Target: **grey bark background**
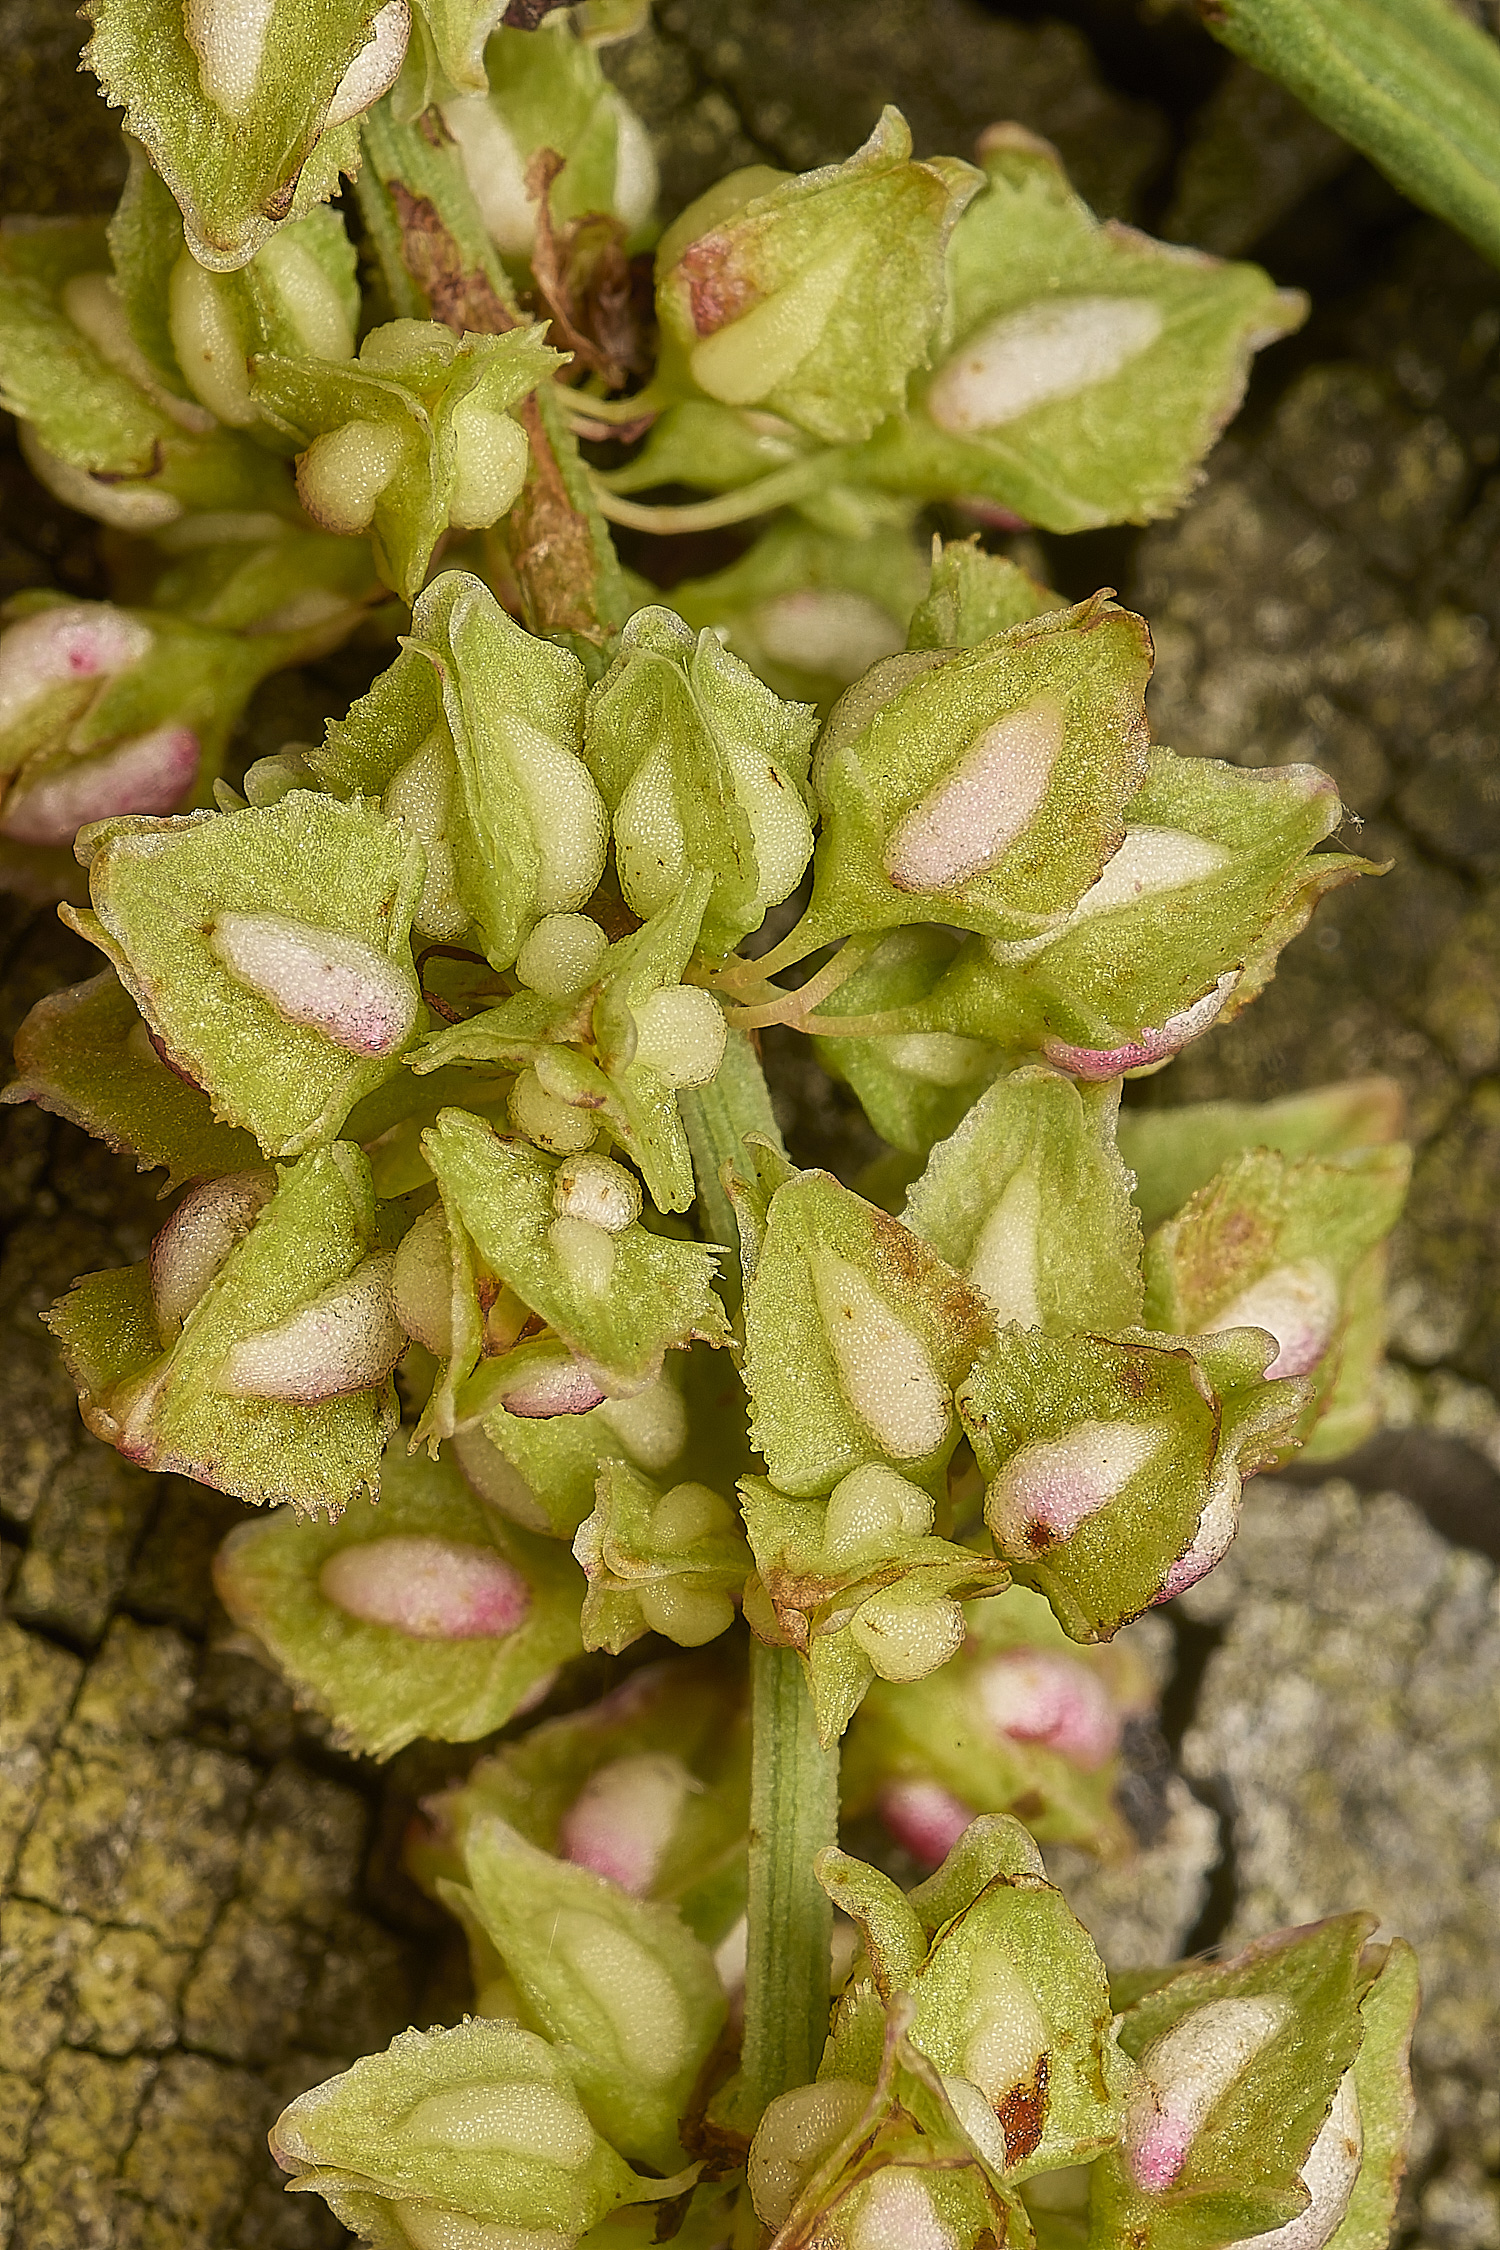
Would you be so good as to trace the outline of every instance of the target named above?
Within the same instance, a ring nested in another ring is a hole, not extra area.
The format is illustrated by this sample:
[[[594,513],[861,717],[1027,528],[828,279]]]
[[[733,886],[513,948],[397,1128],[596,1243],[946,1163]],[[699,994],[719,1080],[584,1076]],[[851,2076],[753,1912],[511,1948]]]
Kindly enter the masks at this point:
[[[1333,1478],[1259,1482],[1231,1558],[1152,1632],[1165,1686],[1162,1734],[1141,1734],[1126,1789],[1141,1856],[1107,1872],[1060,1854],[1056,1871],[1116,1959],[1148,1961],[1364,1903],[1420,1947],[1428,1996],[1416,2044],[1422,2110],[1401,2235],[1432,2250],[1500,2250],[1497,1910],[1500,1898],[1500,736],[1500,277],[1396,197],[1273,87],[1222,58],[1185,18],[1123,0],[1056,0],[1062,23],[1018,2],[1015,20],[950,0],[660,0],[653,29],[610,63],[662,139],[669,208],[737,162],[807,165],[847,154],[888,97],[907,109],[920,151],[966,152],[983,124],[1010,115],[1051,136],[1097,207],[1226,253],[1249,250],[1318,297],[1310,329],[1271,355],[1194,503],[1168,526],[1049,545],[1048,567],[1070,594],[1114,582],[1157,634],[1154,730],[1176,747],[1254,765],[1309,759],[1332,771],[1388,878],[1334,895],[1258,1006],[1139,1091],[1145,1100],[1272,1094],[1378,1068],[1406,1087],[1420,1161],[1396,1256],[1390,1428]],[[454,1944],[396,1869],[402,1822],[453,1754],[417,1749],[382,1771],[346,1759],[229,1633],[208,1580],[212,1551],[241,1508],[182,1480],[146,1478],[88,1439],[36,1314],[76,1273],[140,1257],[156,1220],[147,1188],[77,1135],[32,1112],[6,1111],[0,1137],[1,1496],[5,1607],[0,1644],[0,2250],[302,2250],[347,2239],[313,2199],[284,2197],[262,2136],[283,2101],[413,2021],[451,2020],[465,2000]],[[0,0],[0,209],[49,213],[107,208],[124,172],[112,120],[74,64],[81,28],[62,0]],[[97,594],[91,528],[46,501],[0,450],[0,597],[35,583]],[[0,898],[0,1030],[7,1041],[34,998],[92,967],[44,909]],[[355,656],[267,687],[247,721],[245,755],[308,733],[357,691],[376,660]],[[777,1049],[780,1092],[797,1152],[822,1162],[859,1141],[856,1120]]]

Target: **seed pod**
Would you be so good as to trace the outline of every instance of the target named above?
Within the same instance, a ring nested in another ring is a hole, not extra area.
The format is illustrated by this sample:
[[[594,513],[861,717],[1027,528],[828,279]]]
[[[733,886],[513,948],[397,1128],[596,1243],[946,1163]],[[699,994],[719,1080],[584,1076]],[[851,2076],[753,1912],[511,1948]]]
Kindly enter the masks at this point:
[[[432,1536],[395,1535],[337,1551],[325,1564],[319,1576],[320,1591],[340,1610],[367,1623],[390,1626],[412,1638],[437,1641],[500,1637],[510,1633],[522,1622],[530,1605],[530,1592],[523,1577],[491,1549],[467,1546]]]
[[[692,1774],[680,1759],[663,1753],[648,1753],[614,1760],[594,1773],[561,1819],[558,1839],[563,1858],[606,1877],[637,1897],[650,1892],[668,1847],[685,1799],[695,1786]]]

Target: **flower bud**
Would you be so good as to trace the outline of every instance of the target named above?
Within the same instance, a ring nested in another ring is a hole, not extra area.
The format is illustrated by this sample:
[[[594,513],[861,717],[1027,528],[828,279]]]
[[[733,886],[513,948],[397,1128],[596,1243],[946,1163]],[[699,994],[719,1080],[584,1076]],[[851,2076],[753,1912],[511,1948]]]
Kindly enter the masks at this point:
[[[727,1030],[722,1010],[711,994],[698,986],[661,987],[651,993],[636,1014],[637,1032],[636,1063],[654,1071],[673,1089],[706,1084],[716,1075],[724,1054]]]
[[[421,1002],[414,980],[394,962],[362,939],[301,923],[285,916],[228,912],[218,916],[209,938],[213,951],[239,983],[269,1001],[284,1021],[313,1028],[352,1054],[374,1057],[392,1056],[410,1042]]]
[[[406,1346],[406,1335],[395,1315],[391,1292],[393,1256],[385,1254],[366,1259],[350,1276],[279,1325],[241,1338],[229,1351],[218,1377],[218,1387],[232,1397],[271,1399],[304,1404],[351,1396],[383,1384]]]
[[[1292,2019],[1292,2003],[1278,1994],[1263,1994],[1210,2001],[1194,2008],[1144,2051],[1126,2101],[1123,2148],[1135,2184],[1152,2193],[1172,2188],[1186,2163],[1192,2143],[1208,2117],[1249,2064]]]
[[[298,459],[297,486],[299,501],[317,524],[338,535],[354,536],[369,530],[379,502],[408,458],[408,446],[401,429],[357,418],[316,437]]]
[[[977,1684],[980,1703],[992,1727],[1016,1741],[1041,1743],[1065,1756],[1085,1771],[1095,1770],[1117,1754],[1124,1722],[1100,1676],[1075,1657],[1039,1650],[1014,1649],[989,1658],[979,1672]]]
[[[324,1596],[346,1614],[372,1624],[390,1626],[412,1638],[436,1641],[499,1637],[514,1632],[530,1608],[530,1592],[522,1576],[491,1549],[463,1545],[437,1537],[396,1535],[335,1552],[324,1565],[317,1582]]]
[[[153,1242],[149,1257],[151,1292],[162,1341],[170,1344],[230,1254],[246,1236],[276,1189],[276,1176],[268,1171],[225,1176],[189,1191]]]
[[[560,1156],[574,1155],[588,1149],[598,1137],[598,1120],[587,1112],[546,1092],[534,1067],[518,1074],[506,1103],[511,1121],[525,1137],[547,1153]]]
[[[910,1596],[898,1587],[875,1594],[858,1608],[849,1628],[852,1639],[865,1654],[878,1675],[886,1680],[907,1681],[918,1679],[939,1668],[963,1645],[965,1630],[960,1603],[945,1596]]]
[[[566,1160],[558,1169],[553,1188],[553,1203],[560,1216],[590,1221],[613,1235],[622,1232],[640,1218],[642,1206],[641,1187],[633,1174],[609,1158],[580,1156]]]
[[[563,999],[586,988],[599,974],[608,952],[608,942],[600,926],[582,914],[558,914],[545,916],[535,924],[516,957],[515,972],[520,983],[548,998]]]
[[[830,1497],[823,1532],[823,1550],[831,1565],[839,1569],[884,1554],[911,1538],[923,1537],[932,1531],[934,1508],[930,1495],[887,1468],[871,1465],[855,1471],[841,1481]]]
[[[733,1623],[736,1603],[751,1565],[737,1513],[723,1497],[700,1483],[681,1483],[665,1493],[621,1461],[602,1462],[594,1511],[579,1527],[572,1549],[590,1582],[582,1616],[585,1643],[617,1654],[646,1631],[655,1631],[684,1647],[699,1647],[723,1632]]]
[[[936,1867],[956,1845],[975,1817],[974,1809],[937,1782],[918,1780],[897,1780],[882,1789],[876,1804],[881,1818],[894,1840],[925,1867]]]
[[[614,1760],[595,1771],[560,1821],[558,1841],[563,1858],[604,1876],[638,1897],[651,1891],[686,1798],[698,1786],[682,1759],[663,1753],[645,1753]]]

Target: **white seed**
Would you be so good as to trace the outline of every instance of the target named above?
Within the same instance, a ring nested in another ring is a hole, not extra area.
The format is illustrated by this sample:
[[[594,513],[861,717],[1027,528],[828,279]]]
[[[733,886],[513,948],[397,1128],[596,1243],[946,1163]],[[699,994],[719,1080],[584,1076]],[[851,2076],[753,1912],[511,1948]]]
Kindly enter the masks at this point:
[[[573,2250],[577,2238],[571,2233],[515,2227],[499,2222],[482,2220],[437,2206],[396,2199],[389,2206],[411,2250]]]
[[[349,64],[334,93],[322,125],[327,131],[355,119],[373,106],[393,85],[404,62],[411,26],[409,0],[387,0],[373,19],[370,39]]]
[[[534,1069],[529,1068],[517,1076],[507,1100],[508,1113],[517,1130],[546,1152],[564,1156],[580,1153],[589,1147],[597,1136],[598,1124],[590,1112],[559,1100],[544,1089]]]
[[[301,504],[323,529],[347,536],[368,530],[380,499],[400,467],[406,444],[404,433],[392,426],[357,418],[317,437],[297,461],[296,482]]]
[[[844,1396],[887,1454],[897,1460],[916,1460],[941,1445],[949,1429],[950,1401],[921,1340],[885,1303],[858,1268],[827,1250],[816,1257],[811,1268],[815,1296]]]
[[[551,1222],[547,1231],[548,1242],[568,1281],[584,1295],[597,1298],[607,1293],[613,1277],[617,1253],[613,1235],[603,1227],[583,1217],[561,1215]]]
[[[183,503],[165,490],[154,489],[145,483],[109,483],[47,451],[29,423],[22,421],[17,427],[18,446],[29,470],[48,491],[67,506],[109,526],[134,533],[156,532],[175,522],[183,513]]]
[[[428,1642],[504,1637],[517,1629],[530,1609],[531,1593],[519,1570],[492,1549],[432,1536],[393,1535],[338,1549],[323,1565],[318,1583],[325,1598],[348,1615]]]
[[[522,945],[515,964],[515,972],[520,982],[547,998],[566,998],[588,986],[599,975],[609,944],[600,926],[583,914],[550,914],[537,922]]]
[[[258,252],[254,264],[274,286],[280,314],[293,328],[306,355],[331,362],[349,360],[355,353],[355,333],[347,303],[333,279],[295,229],[289,229],[273,236]]]
[[[766,600],[751,613],[750,623],[765,655],[776,662],[851,683],[876,662],[903,649],[904,633],[891,614],[872,598],[847,589],[811,588]]]
[[[753,406],[793,375],[816,346],[838,302],[851,269],[862,254],[857,234],[818,259],[790,282],[696,345],[689,356],[689,369],[694,381],[710,396],[727,405]]]
[[[393,1257],[384,1253],[367,1259],[347,1278],[278,1325],[243,1338],[226,1354],[216,1386],[228,1395],[309,1404],[354,1394],[383,1384],[407,1343],[406,1334],[396,1317],[391,1292]]]
[[[456,760],[446,729],[438,727],[393,777],[381,803],[386,817],[399,822],[422,843],[425,858],[424,885],[413,923],[420,931],[439,942],[454,942],[465,932],[471,918],[458,893],[456,868],[448,831],[457,776]]]
[[[1126,2099],[1123,2150],[1137,2186],[1151,2193],[1172,2187],[1184,2164],[1192,2142],[1210,2114],[1252,2060],[1280,2030],[1292,2014],[1291,2003],[1279,1995],[1253,1995],[1208,2002],[1192,2010],[1144,2051]]]
[[[280,915],[227,913],[219,916],[210,936],[211,949],[237,981],[266,1000],[285,1021],[319,1031],[337,1045],[357,1055],[377,1057],[398,1053],[412,1036],[420,1006],[414,981],[394,962],[365,941],[344,933],[321,929]]]
[[[186,1195],[154,1239],[148,1260],[153,1304],[162,1341],[169,1345],[232,1251],[244,1240],[275,1191],[276,1177],[270,1170],[229,1175],[194,1188]]]
[[[1070,396],[1110,379],[1153,344],[1163,328],[1163,314],[1153,299],[1094,296],[1061,298],[999,316],[970,337],[938,372],[925,400],[928,414],[941,429],[960,437],[1002,427],[1037,407]]]
[[[556,1915],[550,1940],[556,1953],[576,1971],[608,2018],[623,2067],[654,2086],[672,2077],[679,2068],[689,2031],[684,2005],[663,1963],[636,1938],[599,1915],[567,1908]]]
[[[752,2143],[748,2160],[748,2183],[755,2212],[765,2226],[774,2230],[783,2226],[801,2190],[825,2155],[842,2139],[870,2104],[871,2089],[852,2080],[830,2079],[779,2095],[766,2109]]]
[[[1040,1187],[1034,1170],[1019,1170],[1007,1184],[982,1226],[968,1264],[968,1277],[992,1307],[1001,1321],[1032,1329],[1041,1323],[1040,1284]]]
[[[672,1089],[709,1083],[721,1065],[727,1041],[727,1024],[719,1003],[702,987],[680,985],[659,987],[635,1010],[637,1041],[634,1062],[654,1069]]]
[[[1228,848],[1211,840],[1169,828],[1145,827],[1128,830],[1123,843],[1108,861],[1096,882],[1086,891],[1068,918],[1070,925],[1135,903],[1142,897],[1179,889],[1207,878],[1229,862],[1231,855]]]
[[[858,2202],[848,2239],[849,2250],[955,2250],[956,2237],[935,2206],[931,2185],[921,2168],[889,2166],[876,2173]]]
[[[546,1533],[552,1528],[550,1519],[528,1483],[480,1425],[460,1430],[452,1440],[453,1452],[463,1476],[480,1499],[526,1529]]]
[[[849,1627],[852,1639],[861,1648],[880,1677],[893,1682],[908,1682],[923,1678],[946,1663],[963,1646],[966,1628],[961,1604],[945,1596],[914,1598],[894,1587],[872,1597],[857,1609]]]
[[[259,77],[275,0],[183,0],[183,24],[186,37],[198,59],[201,87],[207,99],[225,115],[237,119],[251,107]]]
[[[622,890],[633,911],[646,918],[666,907],[676,895],[688,871],[686,835],[676,804],[668,746],[662,741],[642,761],[624,791],[613,821],[617,863]]]
[[[616,1759],[592,1774],[559,1824],[559,1848],[563,1857],[608,1878],[635,1896],[648,1894],[673,1836],[685,1799],[700,1787],[680,1758],[664,1754],[643,1754]]]
[[[1034,818],[1046,794],[1065,737],[1062,706],[1044,696],[985,727],[942,781],[903,818],[887,841],[884,863],[893,885],[904,892],[937,892],[957,885],[994,867]]]
[[[1034,2082],[1040,2060],[1050,2046],[1050,2035],[1032,1983],[1006,1955],[997,1951],[975,1957],[964,2023],[963,2073],[979,2089],[993,2108],[1014,2088]]]
[[[654,211],[658,190],[658,169],[651,139],[639,118],[621,97],[612,93],[611,104],[615,111],[617,137],[613,208],[629,237],[648,222]]]
[[[444,103],[441,114],[445,127],[457,144],[466,177],[487,231],[503,254],[515,257],[528,257],[535,242],[538,205],[526,192],[524,161],[514,139],[486,93],[476,93]]]
[[[532,834],[541,862],[537,879],[536,908],[543,915],[574,911],[589,899],[603,874],[610,824],[602,798],[580,757],[514,713],[507,718],[513,772],[526,801]]]
[[[456,403],[451,422],[455,448],[454,479],[447,516],[450,526],[461,529],[481,529],[493,524],[510,509],[522,489],[529,460],[529,445],[523,428],[509,413],[485,407],[471,395]]]
[[[853,1471],[835,1487],[828,1504],[822,1539],[823,1554],[832,1569],[845,1569],[867,1559],[890,1555],[907,1541],[931,1533],[935,1506],[927,1493],[886,1467],[870,1464]]]
[[[894,1068],[930,1084],[954,1088],[973,1079],[991,1062],[995,1050],[986,1042],[961,1035],[943,1032],[913,1032],[884,1037],[876,1051],[882,1053]]]
[[[1276,1355],[1264,1370],[1266,1380],[1306,1375],[1325,1357],[1339,1320],[1340,1294],[1337,1276],[1321,1262],[1310,1261],[1276,1268],[1253,1282],[1217,1312],[1208,1333],[1219,1333],[1239,1327],[1256,1327],[1271,1333],[1279,1347]]]
[[[196,780],[201,759],[198,735],[186,728],[166,724],[148,734],[125,740],[101,755],[44,767],[36,780],[6,800],[0,832],[23,842],[46,845],[70,844],[80,827],[116,814],[167,814],[175,811]]]
[[[390,2127],[404,2141],[467,2153],[492,2153],[534,2158],[574,2171],[587,2163],[595,2147],[595,2133],[575,2099],[565,2089],[525,2080],[459,2084],[425,2096]]]
[[[1346,2215],[1360,2171],[1363,2152],[1362,2124],[1353,2072],[1346,2072],[1340,2081],[1329,2113],[1302,2167],[1300,2177],[1312,2200],[1305,2211],[1279,2228],[1230,2246],[1230,2250],[1249,2250],[1252,2239],[1256,2250],[1322,2250]]]
[[[559,1166],[553,1185],[553,1207],[560,1217],[588,1222],[612,1235],[624,1232],[641,1216],[642,1189],[635,1175],[610,1158],[587,1154],[567,1159]]]
[[[1090,1516],[1118,1497],[1152,1460],[1171,1435],[1165,1427],[1122,1420],[1086,1420],[1061,1439],[1033,1441],[1010,1458],[990,1487],[985,1510],[996,1540],[1003,1552],[1025,1557],[1067,1538]]]

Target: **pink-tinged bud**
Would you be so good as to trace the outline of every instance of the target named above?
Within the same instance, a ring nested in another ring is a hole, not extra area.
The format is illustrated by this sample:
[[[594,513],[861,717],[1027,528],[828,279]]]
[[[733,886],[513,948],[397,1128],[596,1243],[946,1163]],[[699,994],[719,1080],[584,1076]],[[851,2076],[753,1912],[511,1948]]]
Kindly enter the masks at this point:
[[[1174,2184],[1186,2161],[1193,2139],[1234,2081],[1291,2017],[1291,2003],[1281,1996],[1259,1995],[1211,2001],[1191,2011],[1145,2050],[1126,2100],[1123,2151],[1135,2184],[1146,2192],[1163,2192]]]
[[[1056,1069],[1094,1083],[1166,1061],[1210,1027],[1222,1011],[1241,973],[1233,969],[1220,978],[1211,990],[1185,1010],[1169,1019],[1159,1028],[1143,1028],[1132,1041],[1112,1050],[1095,1050],[1052,1039],[1042,1040],[1043,1057]]]
[[[881,1819],[894,1839],[924,1866],[935,1867],[942,1863],[976,1816],[972,1809],[935,1781],[900,1780],[887,1784],[878,1795],[877,1806]]]
[[[1045,796],[1063,743],[1064,717],[1060,704],[1046,696],[1001,718],[984,729],[945,778],[903,818],[888,841],[884,864],[894,886],[904,892],[938,892],[955,886],[993,867],[1033,820]]]
[[[198,735],[183,726],[167,725],[121,742],[102,755],[49,763],[36,783],[12,794],[0,819],[0,831],[20,842],[43,845],[69,845],[81,826],[118,814],[168,814],[175,810],[195,783],[201,759]]]
[[[158,1325],[164,1343],[170,1343],[232,1251],[243,1241],[276,1189],[275,1175],[268,1171],[230,1175],[205,1183],[187,1194],[155,1238],[149,1256],[149,1275]]]
[[[1324,1357],[1338,1322],[1341,1301],[1337,1279],[1330,1269],[1315,1261],[1275,1269],[1247,1287],[1217,1314],[1208,1332],[1219,1333],[1243,1326],[1266,1330],[1278,1341],[1278,1353],[1265,1370],[1266,1379],[1303,1376],[1313,1370]]]
[[[1079,1424],[1066,1438],[1034,1442],[1020,1449],[1002,1469],[989,1490],[985,1511],[1001,1552],[1021,1556],[1039,1552],[1071,1536],[1088,1517],[1118,1497],[1151,1460],[1169,1436],[1165,1427],[1124,1421],[1092,1420]]]
[[[394,962],[361,939],[277,915],[225,913],[215,923],[210,941],[216,955],[239,982],[268,1001],[287,1022],[318,1030],[343,1049],[373,1058],[393,1054],[406,1045],[416,1024],[420,998],[413,980]]]
[[[1347,2071],[1339,2083],[1329,2114],[1302,2167],[1300,2177],[1312,2200],[1304,2211],[1280,2228],[1230,2246],[1232,2250],[1255,2250],[1321,2250],[1344,2220],[1360,2170],[1363,2153],[1362,2124],[1353,2074]]]
[[[1083,1662],[1059,1652],[1017,1648],[994,1656],[983,1666],[978,1678],[978,1695],[986,1717],[999,1734],[1057,1751],[1085,1771],[1094,1771],[1118,1751],[1123,1723],[1099,1675]]]
[[[498,1402],[513,1416],[540,1419],[586,1413],[604,1402],[605,1395],[591,1371],[559,1345],[555,1356],[544,1359],[528,1353],[524,1367],[518,1370],[511,1384],[501,1383]]]
[[[245,1337],[231,1348],[220,1371],[216,1387],[229,1395],[304,1404],[353,1395],[384,1383],[408,1342],[395,1313],[392,1298],[392,1254],[369,1257],[345,1280],[277,1326]]]
[[[351,1617],[395,1629],[415,1639],[449,1641],[508,1636],[522,1623],[530,1607],[530,1590],[518,1570],[492,1550],[435,1537],[397,1535],[339,1549],[324,1564],[318,1581],[324,1597]]]
[[[1171,1600],[1199,1581],[1222,1560],[1233,1540],[1238,1527],[1241,1483],[1237,1472],[1226,1487],[1213,1491],[1206,1505],[1191,1543],[1171,1565],[1152,1606]]]
[[[649,1893],[668,1847],[685,1799],[698,1786],[682,1760],[666,1754],[645,1754],[615,1760],[593,1774],[564,1816],[559,1829],[559,1849],[562,1857],[605,1877],[637,1897]]]
[[[115,675],[144,659],[153,644],[152,632],[125,613],[103,603],[61,606],[21,620],[0,632],[0,735],[31,705],[54,687]]]

